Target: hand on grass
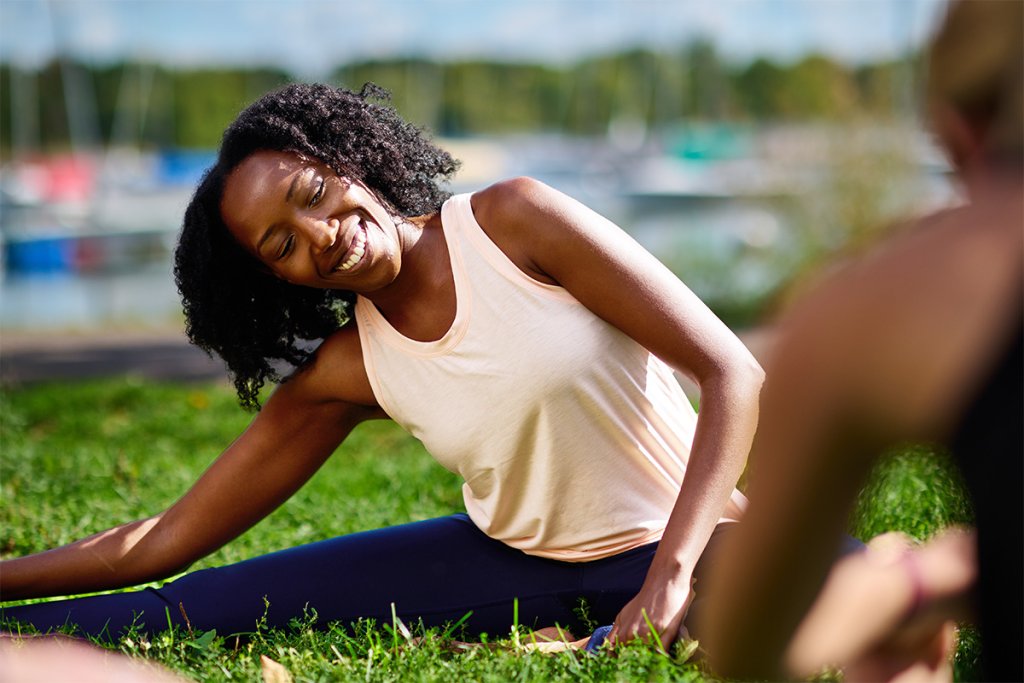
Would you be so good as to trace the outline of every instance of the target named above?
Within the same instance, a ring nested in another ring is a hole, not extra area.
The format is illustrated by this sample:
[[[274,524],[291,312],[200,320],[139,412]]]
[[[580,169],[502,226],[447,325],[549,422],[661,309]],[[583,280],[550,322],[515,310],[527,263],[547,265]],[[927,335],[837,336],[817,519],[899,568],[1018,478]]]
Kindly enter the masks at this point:
[[[693,595],[692,588],[692,576],[688,573],[682,573],[665,580],[660,580],[649,575],[639,593],[620,611],[615,620],[608,640],[612,643],[628,641],[637,638],[658,644],[665,650],[681,635],[686,636],[683,621]],[[657,638],[652,637],[652,629],[657,632]]]

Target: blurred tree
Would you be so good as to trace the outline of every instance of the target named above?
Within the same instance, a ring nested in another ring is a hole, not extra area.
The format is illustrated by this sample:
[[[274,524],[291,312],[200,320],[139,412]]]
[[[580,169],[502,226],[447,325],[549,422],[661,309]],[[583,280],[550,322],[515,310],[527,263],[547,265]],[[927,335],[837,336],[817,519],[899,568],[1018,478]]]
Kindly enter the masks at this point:
[[[212,148],[218,145],[224,128],[235,118],[237,114],[257,96],[286,82],[287,78],[283,73],[265,70],[210,69],[175,72],[172,77],[173,101],[171,105],[174,114],[175,132],[174,141],[177,146],[188,148]]]
[[[70,143],[70,128],[68,124],[69,118],[65,98],[62,69],[59,61],[51,61],[39,73],[37,90],[39,105],[41,140],[44,149],[50,150],[67,149]]]
[[[755,119],[772,120],[780,117],[784,108],[783,100],[787,76],[787,69],[766,58],[758,58],[735,74],[734,85],[740,105],[744,112]]]
[[[685,114],[692,117],[708,119],[721,119],[730,112],[732,101],[731,85],[725,65],[720,59],[714,45],[710,40],[702,38],[691,43],[684,52],[684,62],[689,73],[687,105]]]
[[[564,67],[479,60],[437,62],[421,58],[400,58],[349,63],[336,69],[330,81],[356,90],[369,80],[391,91],[395,108],[412,121],[447,136],[524,131],[551,131],[579,135],[604,135],[617,123],[646,135],[690,119],[788,121],[838,119],[861,114],[871,117],[904,117],[910,112],[915,80],[912,58],[848,67],[822,55],[810,55],[789,65],[761,57],[743,65],[727,65],[710,40],[700,39],[671,51],[636,49],[590,57]],[[76,125],[79,138],[93,126],[100,145],[214,147],[224,127],[248,102],[292,79],[280,70],[227,68],[178,70],[135,62],[94,66],[55,61],[34,72],[0,64],[0,155],[9,156],[13,144],[47,150],[69,148]],[[93,119],[82,122],[69,115],[67,96],[77,92],[73,115]]]
[[[853,78],[857,88],[860,105],[864,112],[872,117],[889,119],[894,118],[902,118],[913,115],[914,103],[917,99],[914,89],[916,83],[920,81],[915,74],[919,67],[913,55],[896,60],[860,65],[853,72]]]
[[[802,59],[788,69],[781,90],[781,114],[786,118],[808,118],[812,119],[841,118],[853,112],[857,103],[856,89],[849,71],[841,65],[822,55],[810,55]]]

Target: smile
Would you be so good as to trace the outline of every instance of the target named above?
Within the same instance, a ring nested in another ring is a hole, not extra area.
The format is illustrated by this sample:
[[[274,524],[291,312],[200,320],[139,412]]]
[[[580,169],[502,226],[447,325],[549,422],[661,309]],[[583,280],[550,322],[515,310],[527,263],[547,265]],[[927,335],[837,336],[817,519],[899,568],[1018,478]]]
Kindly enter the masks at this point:
[[[367,236],[364,228],[360,226],[357,231],[348,250],[343,255],[333,270],[334,272],[341,271],[348,271],[361,261],[365,253],[365,248]]]

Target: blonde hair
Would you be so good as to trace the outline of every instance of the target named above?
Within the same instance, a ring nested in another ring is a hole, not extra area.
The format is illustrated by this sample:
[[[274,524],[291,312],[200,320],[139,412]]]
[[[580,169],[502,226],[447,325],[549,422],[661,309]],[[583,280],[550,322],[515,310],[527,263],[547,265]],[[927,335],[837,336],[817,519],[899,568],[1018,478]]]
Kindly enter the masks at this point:
[[[928,95],[930,102],[950,105],[970,122],[984,130],[988,152],[1001,157],[1024,154],[1024,49],[1024,0],[956,0],[949,5],[945,19],[932,42],[929,54]]]

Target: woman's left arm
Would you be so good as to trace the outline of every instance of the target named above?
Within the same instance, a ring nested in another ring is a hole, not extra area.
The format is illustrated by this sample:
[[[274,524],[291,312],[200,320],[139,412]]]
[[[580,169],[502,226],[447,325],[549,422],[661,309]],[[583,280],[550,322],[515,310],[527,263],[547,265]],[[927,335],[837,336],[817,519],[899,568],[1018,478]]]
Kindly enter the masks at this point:
[[[564,194],[526,177],[502,182],[474,196],[474,212],[491,237],[518,266],[537,279],[561,285],[597,315],[623,331],[667,363],[696,380],[701,392],[700,412],[686,474],[664,534],[641,591],[619,614],[610,637],[625,640],[649,633],[648,621],[655,627],[666,645],[676,637],[688,604],[692,572],[731,495],[746,460],[757,423],[758,397],[764,372],[743,344],[671,271],[614,224]]]

